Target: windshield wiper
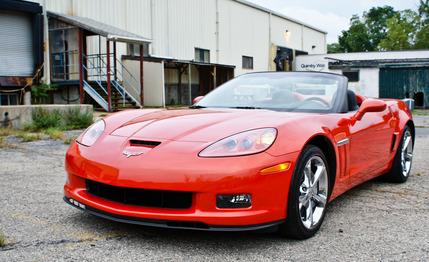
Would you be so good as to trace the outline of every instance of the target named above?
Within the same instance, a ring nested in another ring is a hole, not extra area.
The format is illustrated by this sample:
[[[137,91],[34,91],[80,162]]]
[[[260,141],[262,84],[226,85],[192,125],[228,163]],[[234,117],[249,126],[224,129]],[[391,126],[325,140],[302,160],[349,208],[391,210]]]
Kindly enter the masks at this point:
[[[193,105],[188,108],[195,109],[208,108],[206,106],[194,105]]]

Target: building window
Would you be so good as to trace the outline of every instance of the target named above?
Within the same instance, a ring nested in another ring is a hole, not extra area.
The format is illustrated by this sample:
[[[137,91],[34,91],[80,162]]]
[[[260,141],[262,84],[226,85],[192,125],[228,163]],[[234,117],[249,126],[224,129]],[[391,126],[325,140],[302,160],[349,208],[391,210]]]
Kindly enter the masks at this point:
[[[343,75],[347,77],[349,82],[359,82],[359,70],[353,70],[351,71],[342,71]]]
[[[1,94],[0,95],[0,106],[14,105],[18,105],[18,94],[10,93],[3,93]]]
[[[242,56],[242,68],[245,69],[253,69],[253,57],[246,56]]]
[[[127,44],[127,55],[130,56],[135,57],[139,57],[140,55],[140,44]],[[149,56],[149,43],[143,43],[143,55],[145,56]]]
[[[205,49],[197,48],[195,48],[195,61],[197,62],[210,63],[210,51]]]

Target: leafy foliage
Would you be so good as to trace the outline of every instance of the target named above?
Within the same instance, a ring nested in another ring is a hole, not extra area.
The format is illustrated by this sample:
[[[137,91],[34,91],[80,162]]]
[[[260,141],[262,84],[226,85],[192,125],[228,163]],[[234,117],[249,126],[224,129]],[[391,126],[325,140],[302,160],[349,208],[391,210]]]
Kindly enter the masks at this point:
[[[372,7],[369,11],[364,13],[363,17],[364,17],[365,24],[368,30],[369,39],[371,43],[371,47],[372,51],[376,50],[382,40],[386,37],[388,29],[388,20],[395,16],[397,13],[392,6],[385,6],[383,7]]]
[[[343,31],[342,34],[339,38],[339,45],[343,48],[345,52],[355,52],[360,50],[365,51],[372,51],[373,49],[371,45],[371,41],[369,37],[369,32],[365,24],[360,20],[359,16],[354,15],[351,20],[351,25],[348,31]]]
[[[338,39],[338,43],[328,45],[328,53],[349,52],[382,51],[398,50],[417,49],[425,49],[429,48],[429,0],[420,0],[420,4],[417,12],[410,10],[396,11],[392,6],[374,7],[368,11],[363,13],[362,17],[355,15],[351,18],[349,29],[342,32]]]
[[[4,247],[6,244],[6,238],[2,232],[0,230],[0,247]]]
[[[93,120],[92,113],[82,112],[78,109],[71,109],[63,113],[57,110],[48,111],[48,110],[42,108],[38,108],[34,110],[32,115],[33,119],[33,123],[25,129],[33,131],[52,130],[47,134],[49,135],[55,131],[53,130],[61,130],[82,129],[87,127],[92,124]]]
[[[93,117],[92,113],[84,112],[82,112],[78,109],[71,109],[64,114],[64,122],[66,129],[77,129],[86,128],[93,123]]]
[[[34,86],[31,88],[32,102],[34,104],[40,104],[47,103],[50,97],[50,92],[55,91],[57,87],[57,85],[51,84],[39,84],[41,85]]]
[[[405,10],[399,13],[398,13],[387,21],[387,25],[388,31],[385,38],[380,42],[380,46],[381,50],[401,50],[412,49],[415,36],[415,29],[417,25],[417,13],[411,10]]]
[[[416,32],[415,43],[415,48],[420,49],[429,49],[429,0],[420,0],[420,5],[418,11],[418,15],[420,20],[419,29],[417,33]]]
[[[37,108],[33,111],[32,115],[33,121],[32,125],[30,129],[37,130],[39,130],[51,128],[58,128],[62,126],[62,117],[61,113],[57,110],[54,110],[50,112],[48,110],[41,108]]]

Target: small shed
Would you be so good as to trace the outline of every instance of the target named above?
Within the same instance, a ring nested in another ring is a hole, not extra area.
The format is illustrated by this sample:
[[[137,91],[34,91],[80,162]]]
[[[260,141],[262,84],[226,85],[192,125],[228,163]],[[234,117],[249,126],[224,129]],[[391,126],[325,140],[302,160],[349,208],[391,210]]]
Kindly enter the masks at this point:
[[[416,50],[414,51],[374,52],[356,53],[329,54],[321,55],[310,55],[298,56],[295,68],[298,71],[324,71],[342,74],[348,77],[349,81],[349,88],[363,95],[371,97],[390,98],[398,98],[396,99],[410,98],[414,99],[416,107],[425,108],[429,108],[429,50]]]

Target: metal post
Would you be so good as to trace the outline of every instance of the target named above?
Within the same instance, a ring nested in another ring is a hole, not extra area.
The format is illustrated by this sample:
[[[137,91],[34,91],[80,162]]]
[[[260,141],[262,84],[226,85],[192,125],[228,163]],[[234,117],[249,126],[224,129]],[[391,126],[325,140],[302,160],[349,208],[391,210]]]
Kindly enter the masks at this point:
[[[113,53],[114,59],[113,59],[114,75],[114,80],[117,81],[117,60],[116,62],[117,56],[116,41],[114,41],[113,44]]]
[[[189,62],[188,67],[188,81],[189,101],[190,105],[194,104],[192,102],[192,86],[191,69],[191,65]]]
[[[215,64],[213,74],[213,89],[216,89],[217,85],[217,68]]]
[[[178,71],[178,84],[177,88],[178,96],[178,104],[181,105],[182,103],[182,67],[181,63],[179,67],[179,65],[175,65],[179,68],[177,69]]]
[[[140,44],[140,103],[143,108],[144,105],[144,53],[143,46],[144,45]]]
[[[79,46],[78,50],[79,62],[79,85],[80,103],[82,104],[84,103],[84,99],[83,78],[83,73],[84,75],[83,69],[84,71],[83,64],[83,35],[82,30],[79,30],[78,37]]]
[[[111,88],[110,69],[110,41],[108,40],[106,40],[106,49],[107,53],[106,64],[107,87],[108,97],[108,110],[109,112],[112,111],[111,96]]]

